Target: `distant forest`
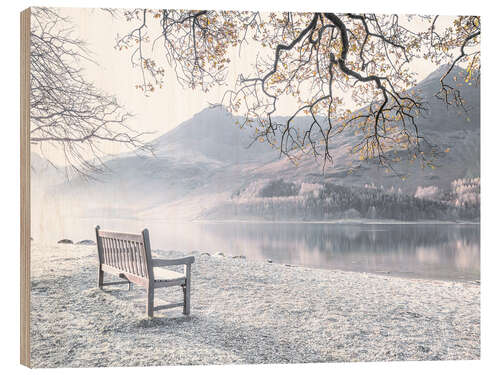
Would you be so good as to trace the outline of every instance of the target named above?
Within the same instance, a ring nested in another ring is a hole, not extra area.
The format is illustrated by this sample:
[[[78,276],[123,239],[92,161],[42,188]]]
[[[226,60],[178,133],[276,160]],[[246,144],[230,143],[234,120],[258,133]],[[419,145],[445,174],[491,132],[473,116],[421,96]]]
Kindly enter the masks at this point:
[[[399,189],[386,189],[372,185],[361,187],[349,187],[328,183],[298,183],[286,181],[282,179],[253,183],[235,192],[232,199],[204,213],[204,218],[219,219],[239,218],[244,219],[287,220],[302,220],[306,221],[319,220],[360,219],[382,219],[406,221],[431,220],[456,220],[479,221],[480,213],[480,178],[467,179],[454,180],[449,189],[443,192],[435,186],[418,187],[414,195],[403,194]]]

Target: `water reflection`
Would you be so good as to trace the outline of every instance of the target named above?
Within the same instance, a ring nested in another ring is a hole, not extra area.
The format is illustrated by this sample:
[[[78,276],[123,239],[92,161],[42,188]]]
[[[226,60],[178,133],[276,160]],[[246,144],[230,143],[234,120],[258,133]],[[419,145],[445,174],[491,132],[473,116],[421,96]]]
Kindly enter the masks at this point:
[[[105,228],[135,232],[147,226],[150,229],[153,249],[174,249],[192,251],[222,252],[233,255],[245,255],[251,259],[271,259],[275,262],[322,268],[337,269],[439,279],[477,280],[480,276],[480,234],[479,225],[436,224],[331,224],[305,223],[269,223],[223,222],[207,223],[143,222],[127,220],[110,220],[100,223]],[[92,236],[93,222],[80,223],[71,228],[86,228],[76,239]]]
[[[280,263],[298,264],[313,267],[393,274],[430,278],[475,280],[480,278],[479,225],[373,225],[291,224],[275,224],[218,223],[201,225],[202,231],[217,239],[218,250],[231,253],[244,254],[252,258],[263,259],[269,258]]]

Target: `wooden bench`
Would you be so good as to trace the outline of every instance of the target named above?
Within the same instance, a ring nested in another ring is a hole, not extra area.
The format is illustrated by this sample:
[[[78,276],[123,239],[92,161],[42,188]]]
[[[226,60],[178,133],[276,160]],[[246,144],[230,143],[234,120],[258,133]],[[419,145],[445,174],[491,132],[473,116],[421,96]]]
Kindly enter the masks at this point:
[[[149,317],[153,317],[153,311],[183,306],[183,314],[190,315],[191,264],[195,262],[193,256],[177,259],[152,259],[148,229],[144,229],[141,234],[121,233],[101,230],[98,225],[95,229],[99,260],[98,277],[98,285],[100,289],[107,285],[128,283],[130,289],[132,283],[145,287],[147,292],[146,312]],[[183,290],[184,302],[154,307],[154,289],[171,286],[181,286]],[[104,271],[126,280],[104,283]],[[159,267],[173,266],[174,265],[184,265],[184,274]]]

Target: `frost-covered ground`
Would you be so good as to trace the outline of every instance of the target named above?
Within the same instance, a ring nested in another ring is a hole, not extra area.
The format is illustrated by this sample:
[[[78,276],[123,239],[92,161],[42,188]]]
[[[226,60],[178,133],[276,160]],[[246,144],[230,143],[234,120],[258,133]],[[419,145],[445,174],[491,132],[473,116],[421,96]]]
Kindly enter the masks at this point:
[[[473,283],[408,279],[359,273],[293,267],[197,253],[193,268],[192,317],[183,317],[181,308],[157,312],[154,319],[145,318],[145,291],[137,286],[128,292],[126,285],[108,286],[103,292],[96,287],[97,259],[95,246],[62,245],[42,246],[32,243],[32,363],[34,367],[127,366],[189,364],[267,363],[360,361],[480,359],[480,286]],[[160,302],[181,301],[181,288],[157,289]],[[175,257],[181,253],[157,251],[163,257]]]

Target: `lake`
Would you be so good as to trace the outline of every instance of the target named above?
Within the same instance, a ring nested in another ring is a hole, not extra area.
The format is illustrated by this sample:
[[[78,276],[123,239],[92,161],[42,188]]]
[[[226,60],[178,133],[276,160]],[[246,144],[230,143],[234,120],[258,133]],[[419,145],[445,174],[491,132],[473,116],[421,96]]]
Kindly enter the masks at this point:
[[[98,223],[106,229],[130,232],[137,232],[147,226],[150,231],[152,249],[211,252],[221,252],[227,255],[245,255],[248,259],[259,260],[269,259],[273,262],[317,268],[335,269],[422,278],[471,281],[480,279],[480,226],[476,224],[370,224],[239,222],[180,222],[125,220],[108,220],[80,219],[73,222],[65,221],[59,226],[58,234],[51,231],[50,237],[39,237],[53,243],[64,237],[77,241],[86,238],[95,239],[93,228]]]

